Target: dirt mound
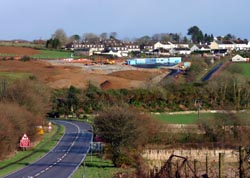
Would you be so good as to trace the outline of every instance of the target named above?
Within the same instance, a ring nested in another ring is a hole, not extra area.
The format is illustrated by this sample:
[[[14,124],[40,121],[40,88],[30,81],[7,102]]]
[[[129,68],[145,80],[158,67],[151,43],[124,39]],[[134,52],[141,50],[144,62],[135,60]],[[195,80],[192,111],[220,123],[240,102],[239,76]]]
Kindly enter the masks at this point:
[[[110,81],[106,80],[105,82],[101,83],[100,87],[102,88],[100,89],[106,90],[112,88],[112,83]]]
[[[41,53],[39,51],[31,48],[23,47],[7,46],[0,46],[0,53],[3,54],[8,54],[13,55],[22,56],[26,55],[29,56]]]

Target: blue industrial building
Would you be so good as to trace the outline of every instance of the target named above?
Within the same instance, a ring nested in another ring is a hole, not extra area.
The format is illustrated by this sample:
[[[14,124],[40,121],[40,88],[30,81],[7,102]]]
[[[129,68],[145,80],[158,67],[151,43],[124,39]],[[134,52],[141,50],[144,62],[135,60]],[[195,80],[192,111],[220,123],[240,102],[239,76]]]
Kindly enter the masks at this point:
[[[180,57],[171,57],[167,58],[140,58],[130,59],[126,61],[126,64],[129,65],[137,67],[155,68],[157,67],[166,66],[173,66],[182,62],[182,58]]]

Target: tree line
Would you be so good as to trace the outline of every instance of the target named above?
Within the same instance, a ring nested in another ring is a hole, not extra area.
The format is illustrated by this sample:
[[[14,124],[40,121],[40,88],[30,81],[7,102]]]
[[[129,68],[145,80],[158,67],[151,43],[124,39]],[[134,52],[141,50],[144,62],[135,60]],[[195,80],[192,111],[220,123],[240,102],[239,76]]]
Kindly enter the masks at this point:
[[[139,44],[140,45],[149,43],[153,41],[163,41],[167,42],[170,41],[180,43],[191,43],[200,44],[198,43],[206,44],[211,42],[215,39],[213,34],[204,33],[198,26],[195,25],[187,29],[187,33],[188,34],[184,35],[180,33],[158,33],[154,34],[151,36],[147,35],[133,39],[125,38],[124,41],[133,41]],[[111,33],[104,32],[100,34],[96,34],[91,32],[85,33],[82,36],[78,34],[70,35],[72,36],[67,36],[66,32],[62,29],[58,29],[52,34],[51,38],[46,41],[46,48],[52,48],[57,49],[61,48],[61,46],[74,41],[79,42],[84,41],[95,42],[101,40],[113,39],[117,39],[119,33],[115,32],[109,32]],[[240,40],[242,39],[238,38],[230,33],[229,33],[224,36],[218,36],[217,39],[220,40]],[[245,42],[249,41],[246,39],[244,39]]]

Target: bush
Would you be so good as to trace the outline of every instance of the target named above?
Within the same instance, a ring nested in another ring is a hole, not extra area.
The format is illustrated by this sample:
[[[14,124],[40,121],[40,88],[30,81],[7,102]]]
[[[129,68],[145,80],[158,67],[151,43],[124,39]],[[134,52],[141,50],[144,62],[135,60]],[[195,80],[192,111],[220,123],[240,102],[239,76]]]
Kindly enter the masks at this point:
[[[111,150],[113,163],[117,166],[121,166],[121,163],[133,165],[130,159],[128,154],[124,154],[125,152],[130,153],[128,150],[136,150],[145,145],[148,141],[158,130],[155,123],[153,119],[147,115],[142,113],[138,110],[124,106],[125,107],[112,107],[106,110],[99,113],[99,115],[95,118],[94,123],[97,135],[98,135],[111,145]],[[127,159],[124,158],[123,155],[127,155]]]
[[[25,62],[27,61],[30,61],[32,59],[28,56],[24,56],[19,60]]]

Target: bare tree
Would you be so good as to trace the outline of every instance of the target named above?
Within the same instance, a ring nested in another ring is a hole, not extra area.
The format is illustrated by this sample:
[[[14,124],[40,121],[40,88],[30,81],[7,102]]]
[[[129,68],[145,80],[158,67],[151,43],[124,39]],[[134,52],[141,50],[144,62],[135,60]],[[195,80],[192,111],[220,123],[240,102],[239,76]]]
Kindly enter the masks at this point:
[[[97,35],[93,33],[84,33],[83,36],[83,40],[86,41],[95,42],[93,41],[99,40],[99,39],[98,35]]]
[[[64,30],[62,29],[57,29],[53,35],[52,36],[53,39],[58,39],[62,45],[64,45],[68,42],[68,38]]]
[[[76,35],[72,35],[69,40],[71,41],[75,41],[79,42],[81,38],[78,34],[74,34]]]
[[[116,39],[117,37],[117,32],[111,32],[110,34],[110,38],[112,38]]]
[[[100,34],[100,38],[103,40],[106,40],[108,38],[108,34],[105,32],[104,32]]]

